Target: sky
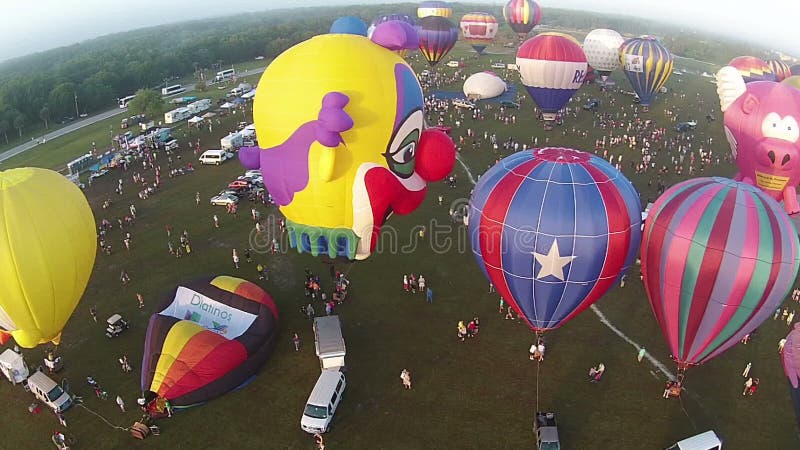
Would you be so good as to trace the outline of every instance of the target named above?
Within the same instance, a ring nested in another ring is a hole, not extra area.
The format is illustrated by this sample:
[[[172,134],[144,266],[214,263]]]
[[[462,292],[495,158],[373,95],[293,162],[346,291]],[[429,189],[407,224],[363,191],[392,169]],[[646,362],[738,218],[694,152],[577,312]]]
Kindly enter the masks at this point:
[[[0,27],[0,61],[113,33],[173,22],[295,6],[364,4],[393,3],[388,0],[227,0],[137,0],[131,1],[99,0],[0,0],[0,16],[5,19]],[[800,2],[795,0],[675,0],[539,0],[541,6],[622,14],[658,19],[716,33],[733,35],[759,43],[768,47],[800,56],[800,28],[797,24],[800,17]],[[499,4],[501,1],[487,1],[486,4]]]

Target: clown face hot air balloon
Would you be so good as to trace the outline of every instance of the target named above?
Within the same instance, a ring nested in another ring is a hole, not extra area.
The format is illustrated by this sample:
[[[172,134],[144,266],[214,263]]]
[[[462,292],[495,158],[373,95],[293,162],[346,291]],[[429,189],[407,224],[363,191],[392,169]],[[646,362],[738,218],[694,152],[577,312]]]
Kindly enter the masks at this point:
[[[174,407],[189,407],[208,401],[240,386],[249,381],[270,356],[278,333],[278,311],[272,298],[257,285],[239,278],[219,276],[212,279],[178,286],[160,307],[159,312],[151,316],[146,334],[141,376],[142,392],[149,392],[148,409],[159,409],[159,400],[168,400]]]
[[[745,83],[748,83],[756,81],[776,81],[776,78],[769,64],[759,58],[751,56],[740,56],[731,60],[727,65],[737,69],[744,79]]]
[[[498,30],[498,23],[495,17],[489,13],[481,12],[473,12],[463,16],[460,23],[460,27],[465,40],[473,47],[478,54],[482,54],[483,50],[492,42],[496,35]]]
[[[49,170],[34,168],[22,168],[0,172],[0,277],[0,332],[9,332],[20,346],[30,348],[51,341],[57,344],[62,330],[82,296],[92,271],[96,253],[96,235],[94,217],[82,191],[62,175]]]
[[[792,75],[791,72],[790,66],[786,63],[782,61],[773,59],[766,62],[778,82],[782,81],[788,77]]]
[[[517,33],[522,41],[532,29],[541,22],[542,14],[541,9],[535,1],[531,0],[511,0],[503,7],[503,16],[513,31]]]
[[[533,330],[540,332],[559,327],[595,302],[608,291],[633,262],[636,256],[641,234],[641,211],[638,193],[627,179],[603,159],[580,151],[562,148],[545,148],[520,152],[503,159],[482,176],[476,186],[469,204],[469,235],[474,255],[478,264],[503,298],[516,309]]]
[[[797,232],[780,205],[753,186],[723,178],[698,178],[682,182],[669,189],[655,201],[645,222],[641,254],[642,270],[646,291],[654,314],[680,372],[693,365],[705,363],[734,345],[758,327],[783,301],[796,277],[799,263]]]
[[[588,64],[594,68],[600,75],[605,83],[609,75],[619,67],[620,62],[619,53],[619,49],[624,40],[618,32],[608,29],[595,29],[586,36],[583,43],[583,49],[587,59]]]
[[[404,28],[392,26],[402,22],[387,22],[376,27],[371,40],[362,36],[342,34],[316,36],[289,49],[274,60],[264,72],[254,103],[255,124],[261,147],[240,148],[239,159],[248,168],[261,168],[265,186],[285,216],[291,245],[299,251],[315,255],[342,256],[352,259],[365,259],[374,250],[381,227],[391,213],[408,214],[417,208],[424,198],[427,182],[447,175],[456,161],[452,140],[437,130],[423,130],[424,107],[422,90],[412,68],[391,50],[415,46],[403,32]]]
[[[643,106],[648,107],[655,98],[656,94],[666,82],[672,73],[673,67],[673,56],[656,38],[649,36],[642,37],[629,39],[622,44],[619,50],[619,55],[623,70]]]
[[[453,12],[452,8],[446,1],[422,1],[417,10],[417,15],[419,19],[431,16],[435,16],[447,18],[451,17]]]
[[[458,38],[458,29],[447,19],[443,17],[433,16],[428,16],[419,21],[417,27],[417,31],[419,38],[419,49],[431,67],[436,65],[454,46]]]
[[[555,120],[558,111],[565,106],[568,101],[582,85],[587,69],[587,61],[582,49],[573,38],[555,34],[542,34],[528,40],[521,45],[517,53],[516,61],[522,81],[528,93],[541,110],[545,121]]]

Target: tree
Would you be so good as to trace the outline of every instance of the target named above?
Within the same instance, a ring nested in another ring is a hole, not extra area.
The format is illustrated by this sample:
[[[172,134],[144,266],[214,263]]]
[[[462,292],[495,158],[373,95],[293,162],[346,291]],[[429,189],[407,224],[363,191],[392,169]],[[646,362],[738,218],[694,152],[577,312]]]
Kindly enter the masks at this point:
[[[47,104],[49,105],[51,116],[57,119],[62,117],[71,115],[74,111],[74,97],[76,93],[76,86],[70,82],[65,82],[57,85],[50,91]]]
[[[10,124],[9,124],[8,120],[4,119],[5,118],[0,118],[0,133],[2,133],[5,139],[7,145],[9,143],[7,133],[11,128]]]
[[[22,113],[18,112],[17,112],[14,117],[13,122],[13,126],[18,130],[20,138],[22,137],[22,133],[25,125],[25,117]]]
[[[141,89],[136,92],[135,97],[128,105],[128,110],[134,114],[143,114],[147,117],[150,118],[158,116],[164,110],[165,103],[160,94],[154,90],[146,89]]]
[[[45,123],[45,128],[49,130],[49,128],[48,124],[50,116],[50,112],[49,107],[45,104],[41,109],[39,112],[39,116],[41,120]]]
[[[205,80],[200,80],[195,83],[195,89],[200,92],[205,92],[207,91],[208,87]]]

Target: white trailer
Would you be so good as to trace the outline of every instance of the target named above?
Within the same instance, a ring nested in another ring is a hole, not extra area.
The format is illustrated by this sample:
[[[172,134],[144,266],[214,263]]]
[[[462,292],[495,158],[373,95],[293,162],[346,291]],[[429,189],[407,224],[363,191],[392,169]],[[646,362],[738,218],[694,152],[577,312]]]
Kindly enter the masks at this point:
[[[197,114],[201,112],[206,111],[211,107],[212,103],[211,99],[202,99],[191,103],[186,106],[191,112],[191,114]]]
[[[220,140],[220,145],[223,150],[231,150],[240,148],[243,144],[243,137],[240,133],[236,132],[237,133],[232,133],[224,137]]]
[[[189,118],[192,114],[189,108],[184,107],[178,108],[168,112],[164,116],[164,123],[170,124],[180,122]]]
[[[12,384],[16,384],[20,383],[28,378],[30,374],[29,370],[21,354],[16,352],[11,349],[6,349],[0,356],[0,371]]]

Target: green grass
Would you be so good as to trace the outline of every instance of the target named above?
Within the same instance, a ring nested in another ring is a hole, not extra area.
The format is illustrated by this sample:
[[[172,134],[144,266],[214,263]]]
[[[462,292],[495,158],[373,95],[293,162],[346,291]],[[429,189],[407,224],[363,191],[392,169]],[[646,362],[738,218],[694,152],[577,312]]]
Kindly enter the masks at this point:
[[[412,253],[376,254],[364,262],[336,264],[352,280],[352,294],[339,310],[347,343],[348,387],[330,433],[325,439],[331,449],[502,449],[535,448],[532,426],[534,409],[556,410],[564,449],[656,449],[710,428],[722,435],[726,449],[797,448],[796,424],[776,348],[778,339],[789,331],[785,324],[768,320],[750,345],[736,347],[705,366],[689,370],[686,394],[681,401],[661,399],[664,378],[649,362],[636,363],[636,350],[604,326],[590,310],[548,335],[547,360],[538,367],[526,355],[534,336],[524,324],[503,320],[497,312],[498,295],[487,293],[487,282],[474,262],[462,228],[443,235],[454,245],[448,252],[434,252],[426,240]],[[139,392],[138,373],[147,319],[164,296],[178,283],[208,274],[231,274],[255,280],[255,263],[232,268],[231,249],[247,246],[251,224],[246,201],[238,219],[206,204],[207,199],[244,170],[234,161],[218,167],[198,167],[194,174],[164,181],[162,191],[144,202],[137,198],[126,173],[124,197],[112,193],[118,172],[99,180],[86,192],[97,219],[121,217],[132,200],[138,209],[132,251],[123,251],[119,230],[112,230],[113,256],[99,255],[87,291],[64,332],[61,350],[67,367],[57,378],[67,377],[76,392],[85,396],[87,406],[123,428],[139,417],[135,411],[121,414],[112,400],[119,392],[131,408]],[[320,260],[291,251],[285,254],[255,256],[271,268],[271,280],[260,284],[276,298],[281,314],[281,334],[275,352],[252,385],[160,422],[162,435],[141,443],[110,427],[80,407],[67,412],[68,432],[80,439],[77,448],[184,448],[234,445],[238,448],[313,449],[312,439],[298,428],[302,407],[319,373],[310,324],[301,314],[303,267],[321,274],[325,289],[329,287],[327,266]],[[613,290],[597,304],[611,322],[670,368],[668,354],[634,267],[627,287]],[[530,100],[526,98],[514,126],[500,126],[495,122],[465,123],[482,136],[484,130],[530,142],[530,136],[550,137],[550,144],[591,150],[601,131],[591,129],[592,115],[583,111],[549,134],[532,117]],[[57,421],[47,412],[33,417],[25,410],[33,397],[6,383],[0,383],[5,406],[0,428],[6,448],[45,448]],[[389,224],[400,232],[402,245],[415,225],[448,224],[448,205],[458,198],[468,198],[471,187],[462,168],[456,164],[459,186],[453,189],[434,182],[424,204],[410,216],[392,216]],[[672,129],[663,112],[665,105],[678,109],[681,118],[699,118],[718,107],[713,85],[698,77],[673,77],[667,85],[686,92],[686,101],[662,95],[647,116]],[[38,155],[8,163],[59,167],[94,135],[84,129]],[[92,323],[87,310],[96,304],[101,320],[116,312],[133,321],[133,328],[111,341],[103,335],[103,325]],[[402,273],[423,273],[436,294],[433,305],[401,290]],[[177,261],[167,253],[166,223],[177,232],[188,229],[194,253]],[[474,151],[467,144],[460,155],[477,177],[498,157],[484,145]],[[481,337],[461,343],[455,339],[457,321],[481,316]],[[697,139],[713,136],[715,153],[728,153],[719,122],[698,124]],[[643,200],[655,196],[655,188],[627,168],[635,151],[618,148],[613,153],[624,153],[624,171],[641,191]],[[762,383],[757,395],[743,399],[741,371],[749,360]],[[604,98],[603,111],[630,110],[629,98],[617,96],[614,108],[595,86],[588,86],[574,105],[594,96]],[[230,117],[212,133],[201,131],[202,148],[212,148],[237,119]],[[93,399],[83,380],[91,373],[110,393],[109,401]],[[487,69],[489,56],[475,61],[460,43],[452,55],[467,57],[467,72]],[[585,382],[587,370],[602,361],[608,372],[599,385]],[[405,367],[413,372],[414,390],[401,389],[399,373]],[[125,352],[134,365],[134,374],[122,374],[116,359]],[[295,354],[290,340],[295,331],[303,338],[303,350]],[[23,352],[30,363],[41,361],[42,348]],[[731,165],[711,168],[706,174],[733,175]],[[130,273],[133,283],[124,287],[117,281],[122,268]],[[571,135],[571,126],[591,131],[587,139]],[[145,295],[145,310],[136,308],[136,292]],[[210,217],[218,213],[223,225],[215,231]],[[108,197],[115,202],[109,211],[98,206]],[[278,215],[276,208],[258,207],[262,214]],[[194,192],[202,193],[203,204],[194,205]],[[615,74],[619,86],[628,89],[626,80]],[[441,207],[436,200],[440,194],[446,197]],[[101,123],[95,133],[108,133]],[[698,92],[705,104],[693,99]]]

